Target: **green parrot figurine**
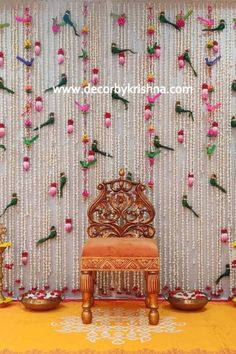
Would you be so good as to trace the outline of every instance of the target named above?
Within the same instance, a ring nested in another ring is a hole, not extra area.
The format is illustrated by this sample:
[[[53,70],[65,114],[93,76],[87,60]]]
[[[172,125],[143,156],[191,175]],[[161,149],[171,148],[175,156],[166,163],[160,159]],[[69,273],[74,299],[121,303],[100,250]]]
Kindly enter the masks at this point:
[[[231,265],[227,264],[225,266],[225,272],[221,274],[218,278],[215,283],[216,283],[216,285],[219,283],[222,278],[226,276],[230,276],[230,266]]]
[[[216,149],[216,145],[215,144],[211,144],[209,143],[207,147],[207,155],[210,157],[213,155]]]
[[[108,153],[102,151],[98,149],[97,144],[98,146],[98,144],[97,140],[93,140],[91,150],[96,153],[98,153],[106,157],[112,157],[110,158],[114,157]]]
[[[83,169],[88,169],[92,166],[96,164],[97,160],[95,159],[92,161],[80,161],[80,163]]]
[[[189,50],[187,49],[186,49],[183,56],[185,61],[188,63],[193,71],[194,74],[197,78],[197,74],[193,67],[189,54]]]
[[[67,181],[67,178],[64,172],[63,171],[60,175],[60,198],[64,197],[63,196],[63,189]]]
[[[168,24],[172,26],[179,31],[180,31],[180,27],[176,25],[177,24],[171,22],[167,20],[165,16],[165,12],[163,10],[160,14],[159,18],[160,22],[164,24]]]
[[[234,115],[231,119],[231,126],[232,128],[236,128],[236,119]]]
[[[14,193],[13,192],[11,202],[6,206],[3,212],[0,216],[1,217],[4,215],[8,208],[12,207],[13,206],[17,205],[18,200],[17,195],[18,194]]]
[[[160,140],[158,136],[157,135],[154,137],[154,141],[153,143],[155,148],[158,149],[163,148],[169,150],[174,151],[174,149],[170,147],[162,145],[161,143],[160,145]]]
[[[130,181],[131,183],[133,180],[133,174],[130,172],[128,172],[126,176],[126,180]]]
[[[9,93],[14,94],[14,91],[10,89],[5,86],[4,85],[3,79],[0,77],[0,89],[5,90]]]
[[[129,52],[128,51],[134,54],[136,54],[136,52],[135,52],[130,49],[122,49],[118,48],[116,43],[113,42],[111,46],[111,50],[112,54],[117,54],[125,52]]]
[[[222,191],[223,193],[227,193],[227,191],[221,186],[217,183],[217,178],[216,174],[212,174],[210,179],[209,181],[211,186],[215,187]]]
[[[201,31],[212,31],[210,32],[215,31],[223,31],[225,29],[226,25],[225,20],[221,19],[218,26],[214,28],[206,28]]]
[[[192,206],[190,206],[187,199],[187,195],[184,195],[182,199],[182,205],[183,207],[188,209],[192,211],[195,216],[199,218],[199,215],[194,211]]]
[[[76,36],[80,36],[79,35],[76,30],[75,26],[71,19],[71,12],[68,10],[67,9],[63,17],[63,21],[66,25],[67,24],[72,27]]]
[[[58,87],[65,86],[67,83],[67,76],[64,72],[62,75],[61,73],[61,78],[59,82],[60,83],[55,86],[49,88],[44,91],[45,92],[51,91],[56,88]]]
[[[236,80],[233,80],[231,87],[232,91],[236,92]]]
[[[57,236],[57,232],[55,226],[52,226],[50,229],[50,234],[48,236],[37,241],[36,243],[37,247],[38,245],[43,243],[47,241],[48,240],[53,239]]]
[[[83,60],[87,60],[88,58],[88,51],[86,49],[82,49],[82,54],[78,56],[78,58],[82,58]]]
[[[39,138],[39,137],[38,133],[37,135],[31,138],[32,139],[24,137],[23,140],[24,144],[28,147],[30,147],[34,142],[35,141]]]
[[[40,125],[40,126],[33,129],[35,131],[40,129],[48,125],[53,125],[55,123],[55,119],[54,114],[52,111],[49,115],[49,116],[48,120]]]
[[[0,143],[0,148],[4,150],[5,152],[6,150],[6,149],[5,145],[1,144]]]
[[[128,105],[129,101],[120,96],[116,93],[114,87],[112,90],[112,99],[120,100],[124,103],[126,111],[128,109]]]
[[[193,122],[194,121],[193,112],[190,110],[185,109],[181,107],[180,102],[181,101],[177,101],[175,107],[175,112],[179,114],[184,113],[188,113],[188,116],[192,118]]]

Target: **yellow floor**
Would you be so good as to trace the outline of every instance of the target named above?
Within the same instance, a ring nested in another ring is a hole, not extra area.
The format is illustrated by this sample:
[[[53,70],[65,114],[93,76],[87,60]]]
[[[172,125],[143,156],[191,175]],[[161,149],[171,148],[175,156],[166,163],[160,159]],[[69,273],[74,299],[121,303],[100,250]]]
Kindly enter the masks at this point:
[[[98,301],[93,310],[93,325],[83,325],[80,318],[81,308],[81,302],[66,302],[55,311],[35,313],[25,310],[20,303],[14,303],[7,307],[0,309],[0,354],[21,353],[43,353],[48,352],[57,354],[74,353],[87,354],[100,353],[110,353],[121,354],[125,353],[150,354],[155,353],[176,354],[185,353],[204,354],[208,353],[221,354],[236,354],[236,306],[231,303],[209,303],[205,310],[193,313],[181,312],[173,309],[164,301],[160,306],[160,324],[156,326],[149,326],[147,320],[147,311],[142,301]]]

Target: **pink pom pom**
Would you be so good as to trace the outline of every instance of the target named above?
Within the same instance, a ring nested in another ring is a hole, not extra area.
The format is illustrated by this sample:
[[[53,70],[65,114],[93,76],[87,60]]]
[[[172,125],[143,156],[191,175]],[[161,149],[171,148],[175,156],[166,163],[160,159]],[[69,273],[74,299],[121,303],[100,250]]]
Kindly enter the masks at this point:
[[[159,59],[160,57],[161,51],[160,50],[160,46],[157,46],[155,49],[155,50],[154,54],[155,58]]]
[[[29,119],[25,119],[24,122],[25,127],[27,127],[27,128],[32,126],[32,120],[28,118]]]
[[[213,136],[216,137],[217,137],[219,133],[218,124],[217,122],[213,122],[212,125]]]
[[[209,96],[208,91],[208,89],[202,89],[202,93],[201,96],[203,100],[208,100]]]
[[[222,229],[221,231],[221,235],[220,239],[222,243],[227,243],[229,241],[229,237],[228,234],[227,229]]]
[[[154,186],[154,182],[151,178],[148,182],[148,186],[149,188],[153,188]]]
[[[5,124],[4,123],[0,123],[0,138],[3,138],[5,135],[6,134],[5,129]]]
[[[0,52],[0,66],[1,68],[4,64],[4,56],[3,52]]]
[[[30,161],[28,156],[25,156],[23,159],[23,169],[24,171],[28,171],[30,168]]]
[[[52,183],[51,182],[50,187],[48,192],[51,197],[55,197],[57,193],[57,183]]]
[[[120,65],[124,65],[125,63],[125,53],[123,52],[124,53],[119,53],[119,63]]]
[[[72,134],[74,130],[74,125],[73,127],[74,122],[71,118],[70,120],[69,118],[67,128],[67,132],[68,134]]]
[[[41,52],[41,43],[39,42],[35,42],[35,49],[34,47],[35,53],[38,57],[39,56]]]
[[[214,45],[213,48],[212,48],[214,53],[218,53],[219,49],[219,46],[218,45]]]
[[[43,107],[42,101],[42,97],[38,96],[37,98],[36,96],[35,103],[35,110],[38,112],[42,111]]]
[[[27,264],[28,260],[28,252],[27,251],[23,251],[22,254],[22,264],[25,265]]]
[[[180,69],[184,68],[185,64],[184,56],[182,55],[180,56],[178,56],[178,65]]]
[[[95,152],[91,150],[88,152],[88,162],[91,162],[95,160]]]
[[[182,129],[178,131],[178,142],[182,144],[184,141],[184,133],[183,129]]]
[[[58,51],[58,54],[57,61],[59,65],[64,63],[64,51],[61,47]]]
[[[193,187],[194,177],[195,176],[191,173],[189,173],[188,176],[188,187],[191,188]]]
[[[69,219],[69,218],[65,220],[65,223],[64,228],[65,232],[70,233],[72,230],[72,219]]]
[[[88,190],[84,189],[82,193],[82,195],[85,199],[86,198],[90,195],[89,194]]]
[[[214,132],[212,128],[209,128],[208,131],[208,135],[209,137],[213,137],[214,136]]]
[[[151,107],[148,105],[146,105],[145,108],[144,116],[145,120],[150,120],[148,119],[152,118],[153,114],[151,110]]]

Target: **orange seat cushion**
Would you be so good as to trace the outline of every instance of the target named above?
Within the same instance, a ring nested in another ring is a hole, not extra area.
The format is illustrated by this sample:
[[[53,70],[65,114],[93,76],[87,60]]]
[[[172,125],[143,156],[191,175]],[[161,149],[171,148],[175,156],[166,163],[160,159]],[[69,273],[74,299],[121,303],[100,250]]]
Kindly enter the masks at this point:
[[[113,237],[109,238],[99,238],[89,239],[84,245],[82,253],[82,257],[158,257],[158,249],[155,240],[142,238],[138,239]]]

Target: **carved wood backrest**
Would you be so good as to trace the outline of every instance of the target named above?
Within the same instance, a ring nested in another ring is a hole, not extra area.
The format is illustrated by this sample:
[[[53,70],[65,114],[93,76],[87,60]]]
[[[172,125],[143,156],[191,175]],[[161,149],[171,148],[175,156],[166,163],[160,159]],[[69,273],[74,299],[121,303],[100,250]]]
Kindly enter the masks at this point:
[[[90,238],[98,237],[132,237],[136,238],[143,237],[150,238],[154,237],[155,230],[152,224],[155,214],[154,208],[144,193],[146,186],[138,182],[134,182],[124,179],[124,170],[119,171],[120,178],[115,180],[99,184],[97,188],[100,192],[99,196],[95,200],[90,206],[88,210],[88,215],[89,225],[87,231]]]

